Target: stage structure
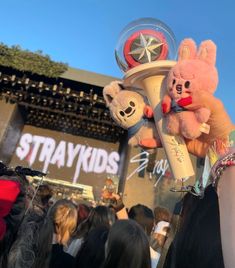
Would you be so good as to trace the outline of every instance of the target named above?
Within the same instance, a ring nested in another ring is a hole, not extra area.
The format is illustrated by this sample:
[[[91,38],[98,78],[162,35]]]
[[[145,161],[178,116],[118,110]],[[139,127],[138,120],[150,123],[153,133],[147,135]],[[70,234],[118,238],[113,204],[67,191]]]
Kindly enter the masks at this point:
[[[102,173],[102,179],[98,184],[100,189],[108,175],[118,177],[120,192],[124,189],[124,180],[128,162],[126,158],[128,149],[125,138],[126,134],[124,130],[117,126],[110,117],[109,111],[106,107],[102,94],[103,87],[116,78],[71,68],[61,64],[62,69],[53,74],[54,67],[48,68],[52,62],[48,58],[37,53],[36,54],[26,51],[21,51],[17,46],[11,49],[1,45],[0,50],[0,133],[0,159],[5,163],[13,166],[21,164],[39,168],[40,165],[28,161],[32,151],[37,154],[38,162],[42,161],[42,151],[48,149],[51,154],[49,161],[58,161],[54,164],[60,165],[61,154],[65,154],[64,162],[68,163],[70,156],[70,164],[71,168],[80,162],[80,169],[86,173],[84,159],[76,162],[75,157],[81,158],[82,153],[94,158],[93,163],[100,153],[99,161],[103,161],[105,149],[109,158],[112,153],[113,159],[108,160],[107,168],[103,170],[97,167],[97,173]],[[77,183],[77,188],[88,189],[86,185],[81,183],[79,176],[73,180],[66,176],[67,183],[59,183],[63,178],[58,178],[54,172],[45,167],[45,162],[40,166],[50,172],[49,179],[59,179],[58,183],[64,188],[74,188]],[[69,156],[67,150],[74,151],[77,155]],[[66,142],[61,138],[64,133],[68,136]],[[95,187],[96,181],[90,182],[90,187]],[[90,171],[94,172],[90,163],[88,163]],[[27,138],[31,135],[31,143]],[[87,173],[87,177],[95,175]],[[81,155],[77,154],[80,147]],[[50,144],[44,144],[50,139]],[[89,140],[94,147],[90,147]],[[39,137],[41,137],[41,142],[38,142]],[[19,61],[18,65],[13,62]],[[80,137],[77,141],[75,137]],[[34,146],[38,146],[37,151]],[[117,151],[114,156],[113,151]],[[25,154],[28,147],[29,151]],[[74,161],[71,162],[71,156]]]
[[[0,160],[13,167],[20,165],[43,171],[48,174],[45,179],[53,188],[58,198],[70,197],[74,199],[91,201],[99,199],[107,177],[113,179],[115,185],[123,195],[124,201],[127,207],[141,203],[153,208],[158,205],[162,205],[172,210],[175,204],[181,197],[181,193],[173,193],[169,190],[174,186],[174,180],[169,168],[169,164],[163,149],[158,149],[156,154],[149,156],[148,152],[143,151],[139,148],[130,148],[127,144],[127,133],[121,128],[117,126],[110,116],[109,110],[106,108],[102,93],[104,87],[116,78],[76,69],[70,68],[65,65],[52,62],[48,57],[26,51],[22,51],[17,47],[9,48],[0,44]],[[197,175],[201,173],[203,162],[194,158],[193,162]],[[186,183],[193,184],[193,178]],[[37,183],[37,179],[32,183]]]

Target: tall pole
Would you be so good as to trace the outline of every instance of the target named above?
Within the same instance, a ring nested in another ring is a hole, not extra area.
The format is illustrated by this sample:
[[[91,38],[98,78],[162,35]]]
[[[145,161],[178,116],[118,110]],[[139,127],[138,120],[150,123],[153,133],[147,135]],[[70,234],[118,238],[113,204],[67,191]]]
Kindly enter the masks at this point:
[[[128,144],[128,140],[127,133],[125,130],[125,132],[120,140],[119,149],[120,160],[119,163],[118,175],[119,179],[118,192],[123,194],[125,188],[126,178],[128,168],[129,160],[130,147]]]

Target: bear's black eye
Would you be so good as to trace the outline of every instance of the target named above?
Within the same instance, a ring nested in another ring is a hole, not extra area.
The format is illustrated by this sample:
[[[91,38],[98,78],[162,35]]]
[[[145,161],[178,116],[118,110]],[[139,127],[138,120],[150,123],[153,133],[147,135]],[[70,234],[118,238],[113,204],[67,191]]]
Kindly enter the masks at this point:
[[[191,82],[187,81],[185,83],[185,88],[189,88],[190,87],[190,83]]]
[[[126,114],[122,111],[120,111],[119,114],[124,117],[125,115]]]
[[[129,103],[131,107],[135,107],[135,103],[131,101]]]
[[[173,79],[172,84],[173,85],[177,82],[175,81],[177,80]]]

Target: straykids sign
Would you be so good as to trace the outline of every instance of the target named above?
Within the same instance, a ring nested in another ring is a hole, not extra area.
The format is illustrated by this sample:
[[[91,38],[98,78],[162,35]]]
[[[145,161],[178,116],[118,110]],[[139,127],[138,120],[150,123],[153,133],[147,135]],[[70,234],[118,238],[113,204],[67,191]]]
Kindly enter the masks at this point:
[[[74,168],[73,182],[76,183],[78,180],[81,170],[86,173],[94,173],[101,174],[99,173],[117,174],[118,170],[118,165],[120,158],[118,152],[114,151],[110,152],[104,149],[94,147],[87,145],[75,143],[63,140],[57,141],[51,137],[39,135],[34,135],[30,133],[25,133],[21,136],[18,147],[16,149],[16,157],[22,161],[27,161],[30,167],[36,162],[40,162],[44,165],[42,171],[46,173],[50,166],[57,166],[57,168],[67,167],[68,168]]]

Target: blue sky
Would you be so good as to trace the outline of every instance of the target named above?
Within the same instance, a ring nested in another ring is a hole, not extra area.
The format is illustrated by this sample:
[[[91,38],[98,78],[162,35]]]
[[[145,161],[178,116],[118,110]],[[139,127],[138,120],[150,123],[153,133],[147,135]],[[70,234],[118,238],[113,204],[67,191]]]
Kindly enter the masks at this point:
[[[67,63],[72,67],[95,72],[120,78],[123,76],[116,63],[114,55],[114,50],[119,34],[128,23],[139,18],[150,17],[159,19],[166,23],[172,30],[177,38],[177,46],[181,40],[187,37],[192,37],[199,45],[202,40],[211,39],[217,44],[217,66],[219,73],[220,81],[215,95],[222,100],[233,122],[235,122],[235,70],[234,66],[235,60],[235,40],[234,19],[235,5],[232,0],[199,0],[195,1],[177,0],[121,0],[117,1],[105,0],[0,0],[1,19],[0,36],[0,41],[10,46],[18,44],[23,48],[33,51],[42,50],[44,54],[48,54],[53,60]]]

